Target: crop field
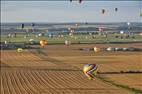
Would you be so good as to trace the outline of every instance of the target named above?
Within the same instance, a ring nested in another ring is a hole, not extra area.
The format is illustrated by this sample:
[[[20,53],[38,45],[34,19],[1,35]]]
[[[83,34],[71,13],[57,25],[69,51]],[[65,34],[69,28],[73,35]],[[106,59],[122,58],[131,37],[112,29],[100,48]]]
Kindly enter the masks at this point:
[[[115,46],[124,47],[130,46],[134,47],[136,46],[140,48],[142,45],[138,43],[135,44],[123,44],[119,45],[107,44],[98,44],[84,45],[86,44],[78,45],[72,45],[68,46],[62,45],[49,45],[42,49],[41,48],[42,53],[38,53],[36,49],[28,50],[25,49],[22,53],[17,53],[16,50],[1,50],[1,71],[0,75],[1,85],[1,94],[95,94],[133,94],[142,92],[142,85],[141,81],[142,75],[141,73],[133,74],[100,74],[104,72],[137,71],[142,71],[142,56],[141,52],[101,52],[95,53],[92,51],[82,51],[78,49],[83,48],[90,48],[94,46],[103,47]],[[94,80],[90,80],[86,77],[82,71],[83,66],[89,63],[94,63],[98,65],[98,70],[100,73]]]

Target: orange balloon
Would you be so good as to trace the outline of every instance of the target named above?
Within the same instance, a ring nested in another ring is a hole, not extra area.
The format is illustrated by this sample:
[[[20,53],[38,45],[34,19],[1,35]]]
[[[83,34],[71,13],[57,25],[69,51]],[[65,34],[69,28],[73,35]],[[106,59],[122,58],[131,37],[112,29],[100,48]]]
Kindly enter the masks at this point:
[[[48,42],[45,40],[41,40],[40,43],[41,47],[45,47],[43,46],[47,45]]]

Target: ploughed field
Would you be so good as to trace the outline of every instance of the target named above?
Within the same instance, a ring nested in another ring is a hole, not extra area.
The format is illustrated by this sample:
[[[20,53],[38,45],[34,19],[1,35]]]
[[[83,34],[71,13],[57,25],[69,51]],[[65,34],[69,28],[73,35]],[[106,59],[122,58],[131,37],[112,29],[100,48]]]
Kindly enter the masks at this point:
[[[121,44],[116,45],[110,44],[93,44],[89,45],[85,44],[80,45],[72,45],[68,46],[62,45],[49,45],[43,49],[39,51],[35,49],[29,50],[25,50],[21,53],[17,53],[16,50],[1,50],[1,71],[0,75],[1,85],[1,94],[131,94],[140,93],[142,90],[142,73],[122,73],[120,72],[137,71],[142,71],[142,52],[102,52],[94,53],[93,51],[83,50],[78,50],[81,48],[91,48],[95,46],[100,47],[127,47],[129,46],[142,48],[142,44]],[[86,77],[82,71],[84,65],[90,63],[94,63],[98,65],[98,72],[99,72],[97,76],[94,80],[90,80]]]

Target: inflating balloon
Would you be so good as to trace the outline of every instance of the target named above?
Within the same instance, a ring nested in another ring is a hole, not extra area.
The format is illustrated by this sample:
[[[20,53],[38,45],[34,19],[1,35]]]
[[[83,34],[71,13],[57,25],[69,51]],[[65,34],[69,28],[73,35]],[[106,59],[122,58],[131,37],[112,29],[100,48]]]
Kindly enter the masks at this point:
[[[84,66],[83,71],[86,76],[91,80],[94,78],[95,78],[95,77],[97,73],[97,68],[96,64],[88,64]]]
[[[34,39],[31,39],[29,40],[30,44],[34,44],[35,43]]]
[[[94,47],[94,52],[99,52],[100,50],[100,48],[96,47]]]
[[[41,47],[45,47],[43,46],[47,45],[48,42],[45,40],[41,40],[40,43]]]
[[[19,53],[23,52],[23,49],[22,48],[18,48],[17,51]]]

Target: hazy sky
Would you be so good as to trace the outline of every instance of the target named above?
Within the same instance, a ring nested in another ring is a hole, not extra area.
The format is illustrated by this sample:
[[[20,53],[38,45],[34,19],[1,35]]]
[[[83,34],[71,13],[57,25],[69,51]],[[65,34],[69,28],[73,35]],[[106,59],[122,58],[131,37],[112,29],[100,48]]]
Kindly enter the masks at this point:
[[[81,4],[80,5],[77,1],[73,1],[71,4],[69,1],[2,1],[1,4],[1,22],[129,22],[140,22],[142,21],[142,17],[140,17],[140,11],[142,11],[142,1],[85,1]],[[102,8],[106,10],[106,13],[103,15],[101,12]],[[115,12],[114,8],[118,8],[118,10],[119,11]]]

